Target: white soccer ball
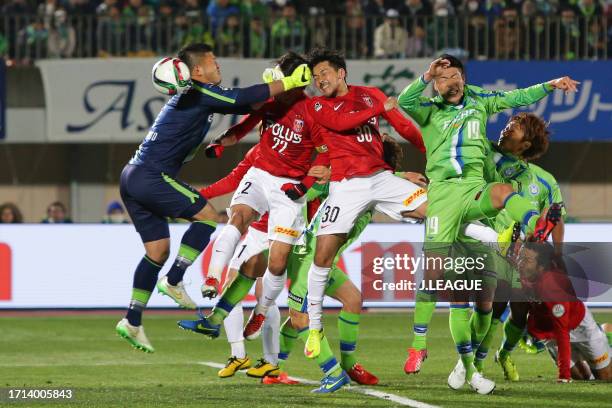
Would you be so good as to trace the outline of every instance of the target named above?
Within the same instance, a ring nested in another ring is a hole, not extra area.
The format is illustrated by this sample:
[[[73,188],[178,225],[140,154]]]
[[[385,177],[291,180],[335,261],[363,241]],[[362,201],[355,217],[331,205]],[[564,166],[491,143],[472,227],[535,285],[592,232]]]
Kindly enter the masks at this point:
[[[178,93],[183,93],[188,91],[192,85],[190,76],[190,72],[186,64],[177,58],[164,57],[154,65],[152,71],[152,80],[154,88],[159,92],[166,95],[174,95]]]

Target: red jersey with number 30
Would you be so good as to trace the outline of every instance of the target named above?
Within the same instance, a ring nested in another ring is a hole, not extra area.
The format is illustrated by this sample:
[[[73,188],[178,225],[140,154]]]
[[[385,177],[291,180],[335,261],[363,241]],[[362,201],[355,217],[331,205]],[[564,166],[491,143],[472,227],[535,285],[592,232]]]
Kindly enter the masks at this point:
[[[313,162],[313,152],[326,153],[327,148],[321,134],[321,128],[314,122],[307,109],[307,97],[305,96],[289,106],[275,101],[266,102],[263,107],[252,113],[239,124],[230,129],[238,139],[244,137],[260,120],[262,124],[261,130],[260,151],[252,166],[266,171],[275,176],[301,179],[305,177]]]
[[[386,112],[384,106],[386,97],[383,92],[376,88],[350,85],[347,95],[333,98],[321,97],[315,97],[310,100],[308,107],[312,118],[319,124],[324,127],[323,138],[328,148],[332,171],[331,180],[336,181],[357,176],[367,176],[381,170],[392,170],[384,160],[383,144],[379,126],[379,116],[383,116],[396,130],[403,137],[412,143],[421,151],[425,151],[420,131],[396,109]]]

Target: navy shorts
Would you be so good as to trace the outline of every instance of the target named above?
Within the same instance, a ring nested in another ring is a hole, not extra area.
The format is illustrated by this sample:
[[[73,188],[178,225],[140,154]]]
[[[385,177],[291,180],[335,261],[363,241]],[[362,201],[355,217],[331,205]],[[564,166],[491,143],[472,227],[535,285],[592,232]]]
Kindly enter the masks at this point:
[[[129,164],[124,167],[120,177],[120,194],[128,212],[137,231],[141,236],[143,242],[153,241],[169,237],[169,231],[167,217],[189,219],[205,207],[207,201],[198,191],[189,185],[158,170],[140,165],[133,165]]]

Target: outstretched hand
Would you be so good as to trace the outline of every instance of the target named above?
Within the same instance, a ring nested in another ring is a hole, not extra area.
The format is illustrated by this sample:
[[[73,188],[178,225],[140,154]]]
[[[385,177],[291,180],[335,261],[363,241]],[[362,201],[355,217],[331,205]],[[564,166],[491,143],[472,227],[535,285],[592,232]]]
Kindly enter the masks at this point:
[[[442,58],[438,58],[431,63],[427,71],[424,73],[423,78],[427,83],[439,75],[441,75],[442,71],[450,66],[450,61]]]
[[[548,81],[548,84],[552,86],[553,88],[562,90],[566,92],[566,93],[571,92],[577,92],[577,87],[580,82],[574,80],[567,76],[562,77]]]

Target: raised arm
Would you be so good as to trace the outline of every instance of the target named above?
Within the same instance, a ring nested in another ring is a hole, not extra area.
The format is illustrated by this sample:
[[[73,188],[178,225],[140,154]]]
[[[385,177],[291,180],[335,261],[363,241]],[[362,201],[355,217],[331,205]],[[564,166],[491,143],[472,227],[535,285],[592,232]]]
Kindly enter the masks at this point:
[[[380,103],[375,103],[373,107],[363,110],[349,113],[345,112],[338,112],[331,103],[317,99],[308,102],[308,108],[310,114],[318,124],[330,130],[337,132],[341,132],[355,128],[365,123],[373,117],[381,115],[385,110],[385,105]],[[336,108],[344,102],[336,102]]]

